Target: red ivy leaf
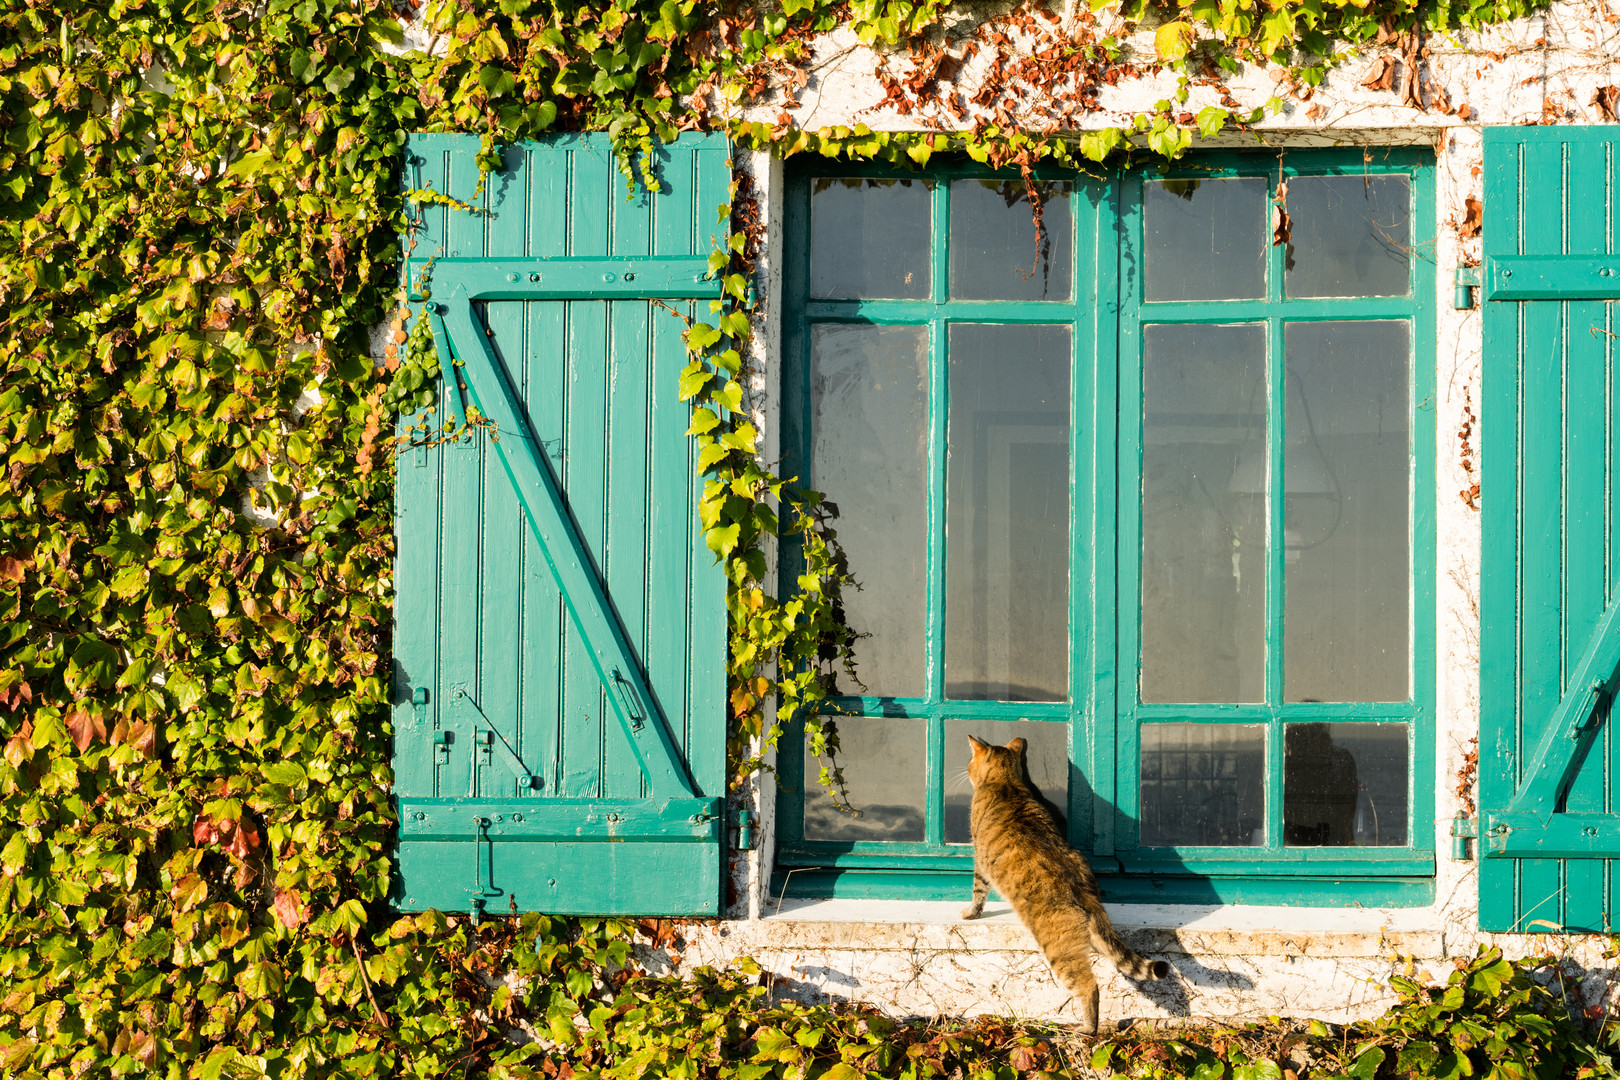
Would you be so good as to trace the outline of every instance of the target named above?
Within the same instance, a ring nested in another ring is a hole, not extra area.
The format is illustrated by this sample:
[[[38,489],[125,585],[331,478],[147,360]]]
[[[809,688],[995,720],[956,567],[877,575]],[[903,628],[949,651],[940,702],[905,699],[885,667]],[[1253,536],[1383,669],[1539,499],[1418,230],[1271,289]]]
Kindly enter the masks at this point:
[[[296,929],[308,920],[308,913],[299,894],[294,890],[277,890],[273,904],[273,909],[279,921],[289,929]]]
[[[246,859],[251,850],[259,846],[260,838],[256,830],[242,822],[233,823],[234,827],[230,829],[230,841],[224,845],[224,849],[234,857],[238,859]]]
[[[13,555],[0,556],[0,578],[6,579],[21,583],[24,579],[26,566],[26,562]]]
[[[32,729],[31,721],[25,719],[22,726],[17,733],[7,742],[3,752],[5,760],[15,768],[20,768],[23,762],[30,758],[33,753],[33,748],[31,743]]]
[[[210,818],[203,817],[194,822],[193,833],[194,844],[198,846],[211,846],[218,843],[221,836],[220,830]]]
[[[104,721],[100,715],[93,714],[81,706],[76,706],[66,714],[65,720],[74,744],[83,753],[95,739],[105,741],[108,735]]]

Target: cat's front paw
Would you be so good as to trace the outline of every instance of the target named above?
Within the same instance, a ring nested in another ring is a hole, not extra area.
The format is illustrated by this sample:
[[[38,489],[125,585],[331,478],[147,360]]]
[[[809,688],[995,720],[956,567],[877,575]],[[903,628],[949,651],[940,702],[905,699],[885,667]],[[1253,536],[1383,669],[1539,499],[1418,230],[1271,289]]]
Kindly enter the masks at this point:
[[[979,916],[982,911],[982,905],[969,905],[961,911],[961,919],[973,919]]]

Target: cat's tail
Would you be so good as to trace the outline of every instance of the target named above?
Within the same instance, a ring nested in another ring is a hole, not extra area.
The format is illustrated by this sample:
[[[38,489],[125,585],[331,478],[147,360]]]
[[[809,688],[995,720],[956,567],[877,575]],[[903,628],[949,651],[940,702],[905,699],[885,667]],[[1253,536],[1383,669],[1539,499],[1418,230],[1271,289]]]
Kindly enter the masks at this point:
[[[1170,974],[1170,965],[1164,960],[1149,960],[1129,948],[1119,936],[1105,912],[1099,907],[1094,911],[1090,922],[1091,940],[1094,948],[1111,959],[1124,975],[1138,981],[1163,979]]]

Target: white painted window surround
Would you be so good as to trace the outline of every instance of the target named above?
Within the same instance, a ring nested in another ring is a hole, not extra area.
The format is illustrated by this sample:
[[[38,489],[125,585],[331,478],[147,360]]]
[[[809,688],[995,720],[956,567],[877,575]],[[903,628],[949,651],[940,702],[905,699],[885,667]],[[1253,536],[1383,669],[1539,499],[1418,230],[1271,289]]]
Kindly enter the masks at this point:
[[[1452,961],[1493,940],[1516,956],[1551,951],[1595,969],[1604,967],[1599,940],[1544,935],[1490,936],[1477,932],[1475,862],[1453,860],[1449,824],[1461,807],[1454,790],[1478,727],[1479,514],[1457,495],[1473,482],[1458,453],[1458,433],[1471,421],[1476,455],[1480,428],[1480,312],[1452,306],[1452,272],[1479,260],[1479,238],[1459,236],[1458,227],[1482,193],[1481,126],[1488,124],[1597,122],[1593,96],[1598,87],[1620,84],[1620,27],[1597,0],[1559,1],[1543,14],[1481,33],[1431,40],[1427,69],[1470,118],[1402,106],[1397,95],[1358,85],[1379,49],[1348,61],[1310,96],[1259,126],[1268,147],[1429,145],[1435,149],[1435,354],[1437,633],[1432,663],[1436,674],[1436,903],[1425,908],[1392,909],[1111,905],[1110,915],[1134,948],[1170,960],[1177,973],[1166,983],[1137,987],[1099,960],[1105,1023],[1125,1017],[1262,1019],[1271,1015],[1315,1016],[1332,1021],[1375,1015],[1390,1003],[1389,976],[1411,972],[1444,980]],[[742,796],[758,815],[759,849],[733,858],[734,902],[725,921],[687,927],[682,966],[753,956],[789,995],[864,1001],[898,1015],[989,1013],[1058,1020],[1074,1018],[1028,934],[1004,904],[988,906],[985,918],[964,922],[958,915],[964,904],[866,900],[780,901],[770,893],[775,782],[767,773]],[[783,163],[763,153],[738,153],[737,167],[753,176],[767,223],[752,395],[766,460],[778,460],[781,314],[772,300],[781,293]],[[804,127],[864,123],[876,131],[913,128],[917,119],[883,112],[875,56],[842,30],[818,43],[812,79],[789,112]],[[1097,123],[1115,123],[1174,91],[1173,72],[1108,87]],[[1244,70],[1228,86],[1242,108],[1259,104],[1280,88],[1265,70]],[[775,123],[784,106],[770,97],[743,118]],[[1231,134],[1213,145],[1254,148],[1255,136]]]

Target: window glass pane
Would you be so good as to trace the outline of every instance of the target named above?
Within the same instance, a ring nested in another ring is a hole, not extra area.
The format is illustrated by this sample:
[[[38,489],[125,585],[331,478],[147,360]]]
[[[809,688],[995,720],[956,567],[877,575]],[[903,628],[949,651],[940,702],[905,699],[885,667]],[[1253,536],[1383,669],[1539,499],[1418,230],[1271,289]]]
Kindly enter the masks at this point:
[[[1410,239],[1410,196],[1407,176],[1358,176],[1296,177],[1289,180],[1286,202],[1291,221],[1291,237],[1285,264],[1285,287],[1288,295],[1298,297],[1394,296],[1408,293]]]
[[[1265,295],[1265,260],[1268,214],[1267,181],[1261,178],[1153,180],[1144,182],[1145,300],[1172,301],[1260,298]]]
[[[1141,726],[1141,800],[1140,847],[1197,846],[1263,846],[1265,815],[1264,790],[1265,728],[1261,725],[1181,723],[1154,723]]]
[[[928,332],[925,327],[819,324],[811,327],[811,480],[840,511],[834,525],[860,588],[844,590],[844,606],[849,625],[864,635],[855,642],[857,675],[871,695],[921,697],[925,688],[923,672],[927,542]],[[863,693],[859,687],[839,686],[843,693]]]
[[[1032,784],[1054,814],[1066,836],[1067,804],[1069,772],[1067,726],[1064,722],[966,720],[946,719],[944,723],[945,753],[945,842],[951,844],[971,844],[970,812],[973,789],[967,774],[970,753],[969,734],[993,745],[1005,745],[1018,736],[1026,740],[1025,760]]]
[[[930,184],[919,180],[821,178],[814,181],[811,204],[810,296],[828,298],[927,298],[930,294],[931,229]]]
[[[1063,300],[1070,296],[1073,259],[1073,225],[1069,203],[1072,184],[1036,182],[1042,217],[1042,229],[1038,238],[1027,184],[1023,181],[959,180],[950,187],[950,276],[952,297],[966,299]]]
[[[1285,725],[1284,842],[1292,846],[1407,846],[1409,727],[1404,723],[1294,723]]]
[[[840,749],[824,763],[842,769],[844,795],[854,813],[840,809],[829,792],[817,781],[824,762],[811,753],[807,738],[804,750],[804,789],[803,838],[807,840],[921,842],[925,839],[926,751],[925,722],[920,719],[841,717],[828,719],[827,726],[836,728]]]
[[[945,667],[947,698],[1056,701],[1066,700],[1068,679],[1069,400],[1071,349],[1068,326],[955,324],[949,338],[949,451],[946,512],[947,572]]]
[[[1403,701],[1409,697],[1409,349],[1407,324],[1402,321],[1291,323],[1285,328],[1286,358],[1284,542],[1285,546],[1284,695],[1287,701]]]
[[[1141,632],[1141,700],[1147,702],[1219,703],[1264,701],[1265,542],[1266,536],[1266,341],[1264,324],[1150,325],[1144,328],[1143,390]]]

